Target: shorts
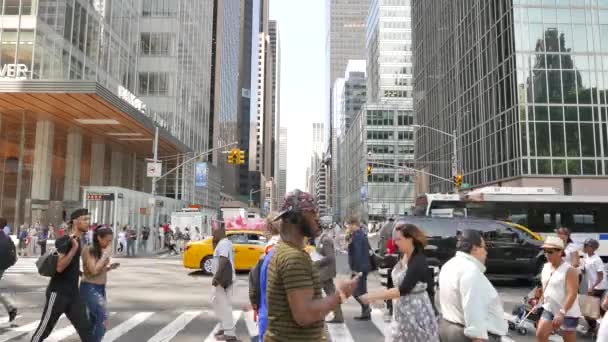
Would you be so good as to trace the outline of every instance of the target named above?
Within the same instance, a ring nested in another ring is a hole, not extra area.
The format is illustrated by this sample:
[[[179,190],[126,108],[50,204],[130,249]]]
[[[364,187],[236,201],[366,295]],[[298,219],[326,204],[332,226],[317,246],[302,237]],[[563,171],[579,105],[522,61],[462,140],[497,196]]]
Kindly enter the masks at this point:
[[[561,327],[562,332],[563,331],[577,331],[578,321],[579,323],[579,318],[577,317],[565,317]],[[541,320],[549,321],[553,321],[553,320],[555,316],[554,314],[547,310],[543,310],[543,312],[541,316]]]

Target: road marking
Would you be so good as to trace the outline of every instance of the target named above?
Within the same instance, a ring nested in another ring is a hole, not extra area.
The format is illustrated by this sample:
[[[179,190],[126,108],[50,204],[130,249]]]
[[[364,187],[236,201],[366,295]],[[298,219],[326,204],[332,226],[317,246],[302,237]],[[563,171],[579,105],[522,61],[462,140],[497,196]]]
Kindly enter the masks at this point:
[[[372,321],[374,324],[382,334],[384,337],[386,334],[386,323],[385,323],[382,310],[373,308],[371,315]]]
[[[215,334],[219,329],[220,325],[218,323],[214,328],[210,334],[205,340],[205,342],[217,342],[216,337],[215,339]],[[243,312],[239,310],[235,310],[232,314],[233,314],[233,321],[236,328],[236,323],[240,320],[242,313]]]
[[[148,318],[154,314],[153,312],[140,312],[135,315],[128,320],[122,323],[106,333],[105,338],[104,336],[103,342],[112,342],[119,338],[131,330],[136,326],[148,319]]]
[[[149,338],[148,342],[165,342],[169,341],[173,338],[191,322],[191,321],[202,313],[202,311],[186,311],[179,316],[150,339]]]
[[[0,342],[5,342],[10,340],[14,338],[17,338],[28,333],[32,332],[37,327],[40,322],[39,320],[38,320],[27,325],[11,329],[11,330],[1,335],[0,336]]]
[[[0,328],[2,325],[6,325],[9,324],[9,317],[3,317],[1,318],[0,319]],[[20,318],[22,317],[21,315],[17,315],[15,318],[15,320]]]
[[[52,333],[45,341],[50,342],[58,342],[71,336],[77,333],[70,321],[70,326],[63,328]],[[111,312],[109,315],[111,316],[115,314],[115,312]]]
[[[243,318],[246,324],[248,331],[250,337],[254,337],[259,335],[258,332],[258,326],[254,319],[253,320],[254,311],[252,310],[243,313]]]
[[[326,324],[329,334],[331,338],[331,341],[336,342],[355,342],[347,327],[345,323],[332,323],[330,324]]]

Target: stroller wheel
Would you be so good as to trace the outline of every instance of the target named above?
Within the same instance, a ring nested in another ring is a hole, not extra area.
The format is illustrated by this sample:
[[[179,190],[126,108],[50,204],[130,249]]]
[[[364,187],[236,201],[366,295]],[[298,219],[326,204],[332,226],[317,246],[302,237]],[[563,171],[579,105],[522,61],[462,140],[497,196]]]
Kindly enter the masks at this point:
[[[509,320],[508,325],[509,330],[516,330],[516,327],[514,323],[510,321]]]
[[[522,336],[527,335],[528,332],[526,328],[521,327],[517,329],[517,332]]]

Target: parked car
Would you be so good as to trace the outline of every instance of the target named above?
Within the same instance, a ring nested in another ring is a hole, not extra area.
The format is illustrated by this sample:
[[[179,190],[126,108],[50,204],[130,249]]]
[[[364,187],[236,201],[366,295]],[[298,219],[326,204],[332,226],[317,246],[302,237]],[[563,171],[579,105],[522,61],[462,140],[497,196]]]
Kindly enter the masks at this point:
[[[428,243],[425,253],[429,259],[429,264],[439,268],[456,254],[457,232],[466,229],[473,229],[482,231],[488,249],[487,268],[486,274],[493,279],[531,279],[539,273],[546,260],[541,250],[542,242],[538,235],[510,223],[485,219],[459,218],[439,218],[412,216],[398,218],[396,222],[403,221],[417,225],[427,233]],[[391,270],[398,260],[399,256],[393,241],[394,225],[389,222],[381,229],[378,248],[376,255],[380,275],[384,278],[382,282],[385,287]]]

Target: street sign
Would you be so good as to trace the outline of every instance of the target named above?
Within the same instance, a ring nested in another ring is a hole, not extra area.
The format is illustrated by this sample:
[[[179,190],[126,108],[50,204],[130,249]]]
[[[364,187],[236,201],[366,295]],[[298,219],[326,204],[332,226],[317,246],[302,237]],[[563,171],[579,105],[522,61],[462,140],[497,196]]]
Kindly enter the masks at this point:
[[[147,177],[153,178],[156,177],[161,177],[162,175],[162,162],[158,161],[149,161],[147,164]]]

